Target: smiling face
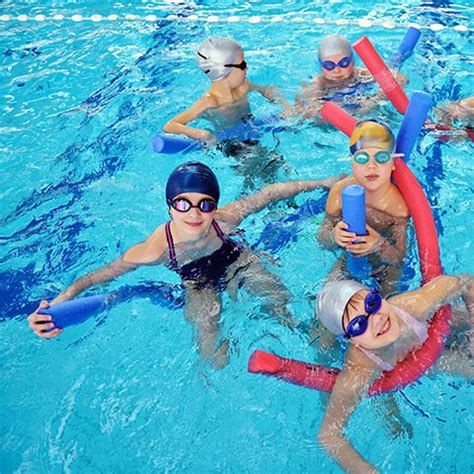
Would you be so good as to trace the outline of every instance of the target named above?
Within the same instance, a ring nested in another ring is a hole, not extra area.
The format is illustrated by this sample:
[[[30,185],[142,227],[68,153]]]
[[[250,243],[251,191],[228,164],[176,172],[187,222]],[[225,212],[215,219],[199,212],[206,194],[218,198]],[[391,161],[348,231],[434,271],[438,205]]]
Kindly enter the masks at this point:
[[[201,193],[192,192],[188,193],[183,193],[178,195],[173,198],[173,201],[180,198],[183,198],[189,201],[193,205],[187,212],[182,212],[178,211],[171,206],[169,208],[170,214],[175,226],[179,231],[181,233],[190,237],[190,239],[196,239],[202,236],[206,236],[208,233],[215,215],[216,209],[210,212],[202,212],[199,208],[194,206],[198,206],[203,199],[209,199],[214,200],[211,196]]]
[[[328,80],[336,82],[341,81],[348,78],[353,74],[354,68],[354,60],[352,59],[350,63],[347,67],[343,67],[337,66],[330,71],[321,66],[323,76]],[[320,57],[321,61],[331,61],[337,65],[343,58],[347,57],[347,54],[330,54],[321,59]]]
[[[375,191],[390,183],[391,175],[392,171],[395,169],[393,157],[385,163],[378,163],[375,158],[376,153],[382,151],[388,151],[377,147],[367,147],[357,151],[353,156],[352,163],[352,173],[358,184],[359,184],[369,191]],[[362,153],[364,152],[369,155],[369,160],[365,164],[357,162],[354,158],[358,153]]]
[[[390,309],[390,307],[386,301],[382,299],[382,305],[379,311],[369,316],[367,329],[363,334],[349,339],[353,344],[362,346],[367,349],[376,349],[387,346],[397,340],[400,335],[400,327],[398,318]],[[366,315],[364,301],[369,292],[368,290],[361,290],[354,295],[349,302],[344,312],[343,319],[344,330],[346,329],[351,321],[356,317],[362,315]]]

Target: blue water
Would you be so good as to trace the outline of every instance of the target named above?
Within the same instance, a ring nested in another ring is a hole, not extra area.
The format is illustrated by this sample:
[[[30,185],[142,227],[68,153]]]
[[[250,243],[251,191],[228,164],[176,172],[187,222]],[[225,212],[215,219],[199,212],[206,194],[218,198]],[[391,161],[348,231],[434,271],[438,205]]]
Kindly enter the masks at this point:
[[[325,400],[312,391],[246,372],[248,357],[257,348],[315,362],[322,356],[301,337],[271,320],[260,310],[260,302],[243,293],[236,303],[224,296],[223,335],[231,340],[231,364],[219,373],[199,362],[192,330],[179,311],[166,310],[145,299],[130,300],[79,326],[68,329],[55,341],[41,341],[30,332],[25,319],[41,298],[51,298],[79,276],[110,261],[167,219],[163,186],[170,171],[181,161],[195,158],[210,164],[221,179],[224,204],[241,196],[244,179],[235,173],[231,162],[217,150],[170,156],[152,154],[151,138],[172,115],[191,104],[209,85],[194,63],[194,48],[208,35],[229,35],[243,43],[251,80],[260,84],[275,83],[290,101],[301,83],[316,72],[315,50],[322,35],[338,31],[353,41],[367,33],[382,55],[388,58],[404,35],[404,28],[341,26],[287,21],[280,23],[156,21],[46,22],[9,20],[0,24],[1,81],[0,174],[1,209],[0,294],[2,305],[0,332],[2,361],[0,395],[0,472],[250,472],[254,473],[341,472],[314,441],[324,413]],[[414,55],[402,70],[410,79],[407,94],[423,89],[439,103],[472,94],[473,52],[472,33],[452,30],[455,24],[472,25],[472,9],[467,2],[392,3],[293,2],[284,6],[270,2],[219,2],[219,8],[202,3],[131,3],[106,5],[87,3],[40,5],[2,1],[0,14],[17,15],[90,14],[184,15],[251,15],[339,19],[369,18],[403,24],[412,21],[425,25],[440,23],[450,27],[440,32],[425,30]],[[472,472],[472,386],[459,377],[431,375],[395,395],[404,418],[413,426],[413,437],[391,435],[381,414],[380,399],[364,400],[352,418],[346,433],[354,446],[383,472]],[[471,143],[439,143],[429,134],[421,139],[410,164],[428,194],[438,226],[442,262],[447,273],[474,272],[471,216],[473,168]],[[266,134],[262,144],[283,154],[289,170],[280,172],[279,179],[320,178],[348,171],[348,163],[336,159],[347,154],[345,136],[331,129],[302,124],[277,135]],[[336,259],[314,242],[321,215],[307,219],[295,242],[276,253],[277,264],[268,267],[282,278],[293,294],[292,309],[302,320],[310,322],[315,295]],[[99,292],[158,279],[177,284],[177,277],[166,269],[146,268],[122,278]],[[250,244],[256,241],[266,224],[292,210],[281,206],[248,219],[243,226]],[[258,118],[277,111],[277,107],[253,96],[251,109]],[[402,119],[385,103],[379,114],[397,130]],[[409,285],[419,286],[418,269]]]

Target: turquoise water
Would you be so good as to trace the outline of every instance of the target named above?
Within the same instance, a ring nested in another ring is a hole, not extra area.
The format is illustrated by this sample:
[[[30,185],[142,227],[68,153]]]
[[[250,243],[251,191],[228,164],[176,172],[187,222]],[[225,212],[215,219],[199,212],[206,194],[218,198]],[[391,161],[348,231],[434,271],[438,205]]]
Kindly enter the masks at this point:
[[[2,245],[0,251],[2,318],[0,323],[2,360],[0,402],[2,406],[0,472],[340,472],[314,441],[324,413],[324,400],[313,391],[247,373],[248,356],[257,348],[316,362],[320,356],[303,338],[268,319],[255,299],[243,293],[237,303],[224,296],[223,334],[231,340],[231,363],[219,373],[199,363],[191,329],[179,311],[166,310],[145,299],[134,299],[67,331],[55,341],[41,341],[30,332],[24,319],[41,298],[51,298],[81,274],[108,262],[168,218],[163,198],[166,176],[179,162],[196,158],[214,167],[223,186],[223,203],[240,197],[244,179],[234,173],[233,163],[219,151],[193,152],[187,155],[155,155],[151,150],[151,138],[173,114],[191,104],[209,83],[194,65],[194,50],[206,35],[229,35],[242,42],[249,65],[249,79],[260,84],[275,83],[291,101],[301,82],[316,72],[315,48],[322,35],[337,31],[354,41],[366,33],[386,59],[395,50],[410,20],[425,25],[444,24],[450,28],[437,32],[425,29],[414,56],[402,68],[410,80],[406,93],[424,89],[437,103],[472,94],[473,52],[472,33],[453,30],[453,25],[472,25],[472,9],[466,4],[389,4],[378,2],[353,7],[347,2],[318,3],[294,2],[284,6],[269,2],[227,2],[214,6],[178,3],[96,4],[54,2],[51,6],[3,1],[0,15],[102,14],[179,15],[262,16],[262,23],[181,21],[10,21],[0,23],[2,118],[0,132]],[[472,387],[462,378],[430,375],[395,395],[403,415],[413,427],[413,437],[393,437],[380,414],[380,399],[365,400],[352,418],[346,434],[357,449],[384,472],[473,472],[470,450],[472,439]],[[429,134],[421,139],[410,164],[428,194],[438,226],[442,260],[446,273],[474,272],[472,235],[469,222],[472,199],[472,143],[439,143]],[[333,130],[304,124],[261,139],[266,148],[283,153],[289,169],[279,179],[319,178],[348,171],[348,163],[336,159],[347,154],[345,137]],[[268,267],[283,278],[293,294],[292,309],[303,321],[311,320],[314,297],[336,258],[318,247],[313,237],[322,215],[308,219],[295,242],[277,253],[278,264]],[[156,279],[176,283],[178,277],[166,269],[146,268],[112,283],[110,289]],[[250,243],[255,242],[266,224],[292,210],[281,206],[248,219],[243,225]],[[312,23],[312,18],[388,20],[403,26],[394,28]],[[258,118],[279,110],[255,96],[251,108]],[[380,114],[397,130],[402,119],[385,103]],[[285,17],[282,23],[269,22],[275,14]],[[409,285],[419,286],[418,271]],[[304,23],[289,21],[300,16]]]

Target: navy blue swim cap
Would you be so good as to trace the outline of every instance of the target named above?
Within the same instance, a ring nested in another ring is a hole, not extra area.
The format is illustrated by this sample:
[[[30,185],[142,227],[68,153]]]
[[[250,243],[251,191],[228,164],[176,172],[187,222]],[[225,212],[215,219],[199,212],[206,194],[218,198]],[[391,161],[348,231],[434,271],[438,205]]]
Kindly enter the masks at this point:
[[[169,206],[175,197],[183,193],[195,192],[205,194],[211,196],[217,203],[220,196],[220,191],[218,182],[215,174],[209,167],[202,163],[195,161],[191,161],[182,164],[173,170],[168,179],[166,187],[166,201]]]

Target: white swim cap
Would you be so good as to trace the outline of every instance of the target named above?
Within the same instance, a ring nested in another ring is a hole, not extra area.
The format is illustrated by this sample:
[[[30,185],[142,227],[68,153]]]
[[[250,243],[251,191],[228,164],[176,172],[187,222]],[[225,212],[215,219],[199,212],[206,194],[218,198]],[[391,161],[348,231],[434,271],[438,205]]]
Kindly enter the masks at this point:
[[[352,48],[350,44],[347,39],[336,34],[326,36],[320,43],[319,48],[319,59],[324,60],[328,56],[338,54],[349,56],[352,54]]]
[[[208,76],[211,81],[215,81],[224,79],[232,72],[232,68],[224,66],[227,64],[234,64],[242,50],[241,46],[235,41],[229,38],[223,37],[210,37],[201,43],[197,50],[197,60],[199,68]]]
[[[352,297],[359,291],[367,288],[358,282],[353,280],[342,280],[328,283],[319,293],[316,308],[316,313],[320,320],[330,332],[337,336],[344,335],[343,322],[342,322],[344,310]]]

